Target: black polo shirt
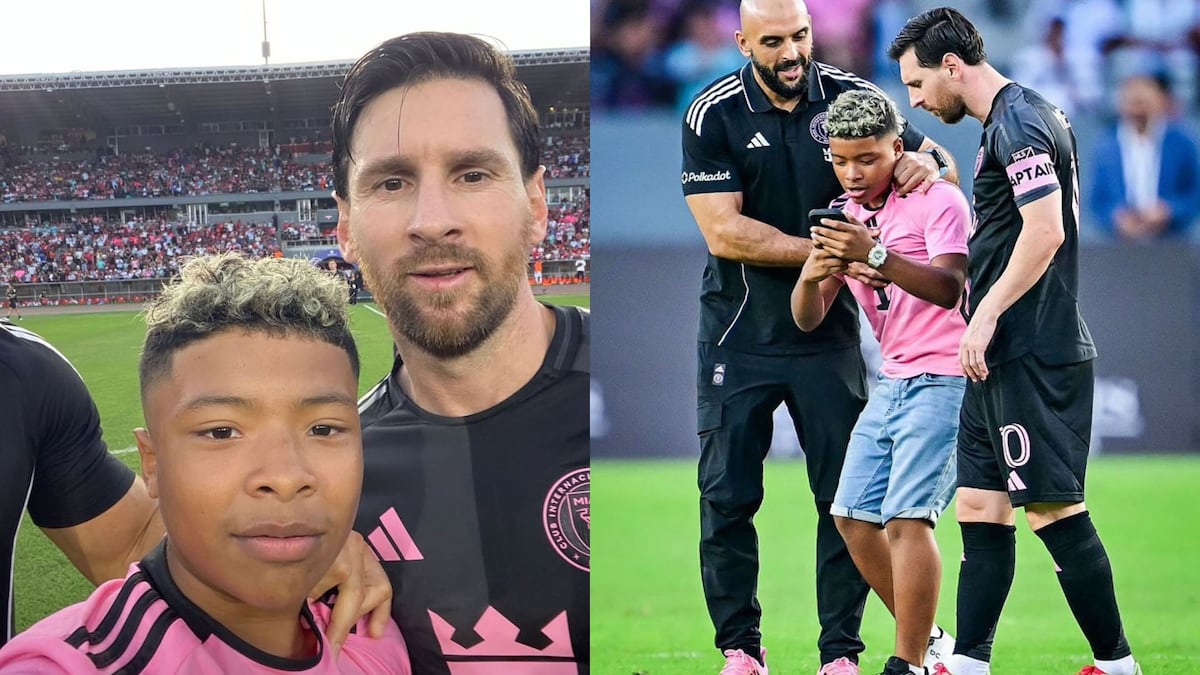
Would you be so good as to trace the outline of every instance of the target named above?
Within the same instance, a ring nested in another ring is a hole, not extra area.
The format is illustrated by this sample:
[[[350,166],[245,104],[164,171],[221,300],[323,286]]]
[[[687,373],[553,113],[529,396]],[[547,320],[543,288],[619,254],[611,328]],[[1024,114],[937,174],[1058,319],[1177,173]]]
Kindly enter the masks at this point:
[[[0,320],[0,427],[5,431],[0,441],[0,603],[3,607],[4,630],[0,631],[0,646],[14,633],[11,598],[13,549],[23,511],[27,508],[35,524],[44,528],[66,528],[84,523],[107,511],[127,493],[134,480],[133,472],[109,452],[102,438],[98,411],[80,376],[67,359],[39,335]]]
[[[1097,351],[1078,308],[1078,165],[1075,139],[1065,113],[1033,91],[1011,82],[997,94],[983,129],[981,147],[976,159],[973,189],[976,221],[969,244],[969,308],[972,314],[1006,268],[1024,223],[1018,208],[1061,189],[1065,239],[1042,278],[1001,316],[992,342],[986,353],[987,364],[994,365],[1032,353],[1045,363],[1053,365],[1076,363],[1096,358]]]
[[[843,91],[878,87],[850,73],[814,60],[808,72],[808,92],[791,113],[774,107],[754,78],[752,63],[712,83],[695,97],[683,117],[683,169],[681,180],[684,195],[724,192],[743,193],[742,214],[775,227],[788,235],[809,237],[808,210],[826,207],[844,193],[832,169],[825,119],[828,106]],[[799,275],[799,267],[761,267],[709,255],[703,279],[699,340],[741,351],[762,354],[816,353],[855,345],[859,342],[857,306],[848,290],[843,289],[821,325],[809,334],[796,327],[790,313],[790,295]],[[906,150],[916,150],[926,138],[920,131],[904,123],[903,140]]]

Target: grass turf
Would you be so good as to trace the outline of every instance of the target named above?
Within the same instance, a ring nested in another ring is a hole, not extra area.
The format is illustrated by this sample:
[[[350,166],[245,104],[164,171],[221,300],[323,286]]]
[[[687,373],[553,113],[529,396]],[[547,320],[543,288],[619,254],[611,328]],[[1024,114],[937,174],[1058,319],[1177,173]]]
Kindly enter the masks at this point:
[[[692,675],[719,671],[722,658],[712,646],[712,630],[700,587],[698,557],[698,498],[693,461],[594,462],[592,467],[594,518],[591,629],[594,673],[630,675]],[[1120,606],[1128,638],[1147,675],[1200,673],[1200,541],[1190,533],[1197,510],[1194,489],[1200,481],[1200,457],[1114,457],[1095,458],[1088,473],[1089,507],[1112,561]],[[818,630],[814,601],[814,511],[802,461],[779,460],[766,466],[766,500],[756,519],[762,564],[758,593],[764,612],[762,628],[772,673],[813,673],[819,666],[815,643]],[[1066,605],[1044,546],[1019,518],[1017,576],[998,629],[992,672],[1028,675],[1077,673],[1092,656]],[[892,650],[895,626],[883,605],[873,596],[866,609],[862,633],[867,649],[862,660],[863,673],[877,673]],[[961,544],[951,509],[936,530],[945,562],[938,620],[953,632],[955,596]]]
[[[111,451],[136,471],[138,466],[132,429],[143,425],[137,377],[137,364],[145,327],[135,310],[83,314],[49,314],[27,315],[20,325],[43,336],[71,360],[84,378],[100,412],[104,437]],[[93,588],[25,514],[17,541],[14,580],[16,628],[21,630],[54,611],[86,598]],[[373,304],[361,304],[351,308],[351,322],[361,359],[360,394],[364,393],[389,371],[392,361],[392,342],[385,320]],[[589,306],[589,295],[543,295],[538,299],[557,304]]]

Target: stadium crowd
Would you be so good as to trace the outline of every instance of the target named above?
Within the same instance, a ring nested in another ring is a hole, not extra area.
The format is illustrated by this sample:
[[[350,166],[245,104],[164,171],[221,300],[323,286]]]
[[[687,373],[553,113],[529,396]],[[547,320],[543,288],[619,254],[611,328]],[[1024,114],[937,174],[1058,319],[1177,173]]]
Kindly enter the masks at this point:
[[[182,257],[238,250],[256,257],[281,256],[284,243],[302,244],[325,235],[315,223],[281,223],[278,228],[271,224],[259,224],[238,219],[203,227],[163,218],[138,218],[124,223],[107,221],[100,217],[81,217],[73,220],[50,224],[31,224],[27,227],[0,229],[0,279],[16,284],[170,278],[177,273]],[[589,199],[586,194],[576,199],[551,203],[546,239],[530,253],[530,261],[590,259]]]
[[[9,152],[0,164],[0,199],[5,203],[36,202],[54,200],[94,200],[287,191],[332,191],[332,170],[328,161],[302,161],[313,156],[291,151],[304,147],[295,145],[260,148],[199,144],[190,148],[175,149],[164,153],[134,153],[118,155],[99,151],[94,159],[64,159],[40,153]],[[546,136],[541,160],[547,167],[547,177],[553,179],[589,176],[590,155],[586,136]]]
[[[239,220],[203,227],[155,219],[138,219],[125,223],[107,222],[100,218],[81,218],[75,221],[24,228],[0,230],[0,278],[18,283],[119,280],[169,278],[179,270],[180,257],[231,251],[240,251],[257,257],[276,256],[280,249],[274,226],[245,223]]]
[[[327,162],[311,164],[299,163],[277,149],[198,145],[187,149],[177,149],[164,153],[101,154],[96,160],[71,161],[27,156],[17,160],[0,174],[0,196],[4,203],[30,202],[54,200],[88,200],[281,191],[330,190],[331,170]]]

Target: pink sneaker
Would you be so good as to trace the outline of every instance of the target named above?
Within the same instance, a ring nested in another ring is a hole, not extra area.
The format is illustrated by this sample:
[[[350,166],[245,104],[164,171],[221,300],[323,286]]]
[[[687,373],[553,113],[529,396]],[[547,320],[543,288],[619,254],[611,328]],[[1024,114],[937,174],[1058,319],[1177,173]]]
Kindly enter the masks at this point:
[[[768,669],[765,663],[766,649],[760,647],[763,660],[762,664],[742,650],[724,650],[723,654],[726,658],[725,665],[718,675],[768,675]]]
[[[1094,665],[1090,665],[1085,667],[1080,671],[1079,675],[1108,675],[1105,671]],[[1135,663],[1134,675],[1142,675],[1142,670],[1139,664]]]
[[[832,662],[826,664],[821,667],[816,675],[860,675],[860,670],[858,665],[851,661],[846,657],[842,657]]]

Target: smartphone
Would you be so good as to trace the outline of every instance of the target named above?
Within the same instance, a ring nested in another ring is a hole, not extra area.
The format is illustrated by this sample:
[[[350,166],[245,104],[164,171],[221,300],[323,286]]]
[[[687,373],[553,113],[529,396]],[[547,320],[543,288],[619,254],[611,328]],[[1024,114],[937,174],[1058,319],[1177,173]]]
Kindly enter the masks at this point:
[[[811,225],[821,225],[821,219],[824,218],[845,222],[849,222],[843,211],[839,209],[833,209],[823,208],[821,209],[813,209],[809,211],[808,215]]]

